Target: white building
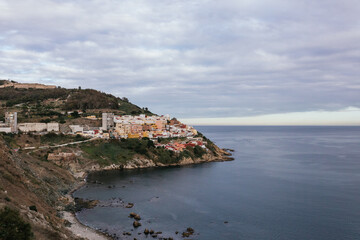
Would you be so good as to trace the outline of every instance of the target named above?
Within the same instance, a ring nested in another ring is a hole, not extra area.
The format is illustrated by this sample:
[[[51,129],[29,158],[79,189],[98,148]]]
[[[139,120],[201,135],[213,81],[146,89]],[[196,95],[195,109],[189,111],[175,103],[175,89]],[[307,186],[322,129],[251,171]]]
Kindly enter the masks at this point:
[[[0,126],[0,132],[7,133],[11,133],[12,132],[10,127],[5,126],[1,125]]]
[[[84,127],[79,125],[71,125],[69,126],[72,131],[72,133],[82,133],[84,131]]]
[[[59,124],[60,123],[47,123],[47,131],[50,132],[58,132],[60,131]]]
[[[18,129],[23,132],[42,132],[47,130],[47,124],[45,123],[21,123],[18,125]]]
[[[51,132],[59,132],[59,123],[21,123],[19,124],[18,125],[18,129],[23,132],[46,132],[44,131]]]

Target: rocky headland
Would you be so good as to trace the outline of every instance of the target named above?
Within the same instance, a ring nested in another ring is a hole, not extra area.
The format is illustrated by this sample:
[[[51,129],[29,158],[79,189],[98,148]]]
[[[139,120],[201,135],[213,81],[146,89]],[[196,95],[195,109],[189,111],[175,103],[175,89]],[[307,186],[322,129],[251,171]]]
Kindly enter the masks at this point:
[[[220,161],[232,161],[229,151],[220,148],[200,133],[196,137],[203,142],[205,146],[188,147],[182,151],[170,151],[162,147],[155,146],[149,138],[124,140],[104,139],[90,139],[75,135],[68,135],[51,133],[41,134],[20,133],[0,133],[0,221],[12,221],[19,226],[25,225],[26,237],[19,237],[23,239],[102,239],[110,237],[80,224],[76,219],[74,213],[81,207],[92,207],[99,203],[73,199],[72,192],[85,184],[88,174],[96,171],[125,170],[144,168],[169,167]],[[112,106],[112,110],[124,114],[153,114],[146,109],[133,105],[125,98],[120,99],[94,90],[83,90],[55,88],[46,89],[21,89],[10,87],[0,89],[0,102],[3,106],[0,110],[0,116],[9,111],[19,111],[19,120],[48,122],[49,121],[58,121],[66,127],[72,124],[85,124],[96,120],[78,116],[63,114],[62,111],[88,106],[88,114],[99,114],[110,109],[102,109],[101,106]],[[0,233],[13,235],[12,229],[0,224]],[[183,139],[174,137],[171,141],[180,143]],[[132,207],[128,204],[124,207]]]

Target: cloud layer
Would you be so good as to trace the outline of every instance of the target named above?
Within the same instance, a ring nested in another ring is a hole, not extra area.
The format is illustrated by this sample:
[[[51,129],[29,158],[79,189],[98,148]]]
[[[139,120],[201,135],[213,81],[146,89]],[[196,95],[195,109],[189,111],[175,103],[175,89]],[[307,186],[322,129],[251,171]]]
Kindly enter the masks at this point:
[[[358,15],[360,11],[360,2],[355,0],[337,1],[296,1],[274,0],[268,1],[246,0],[242,1],[230,0],[169,1],[161,0],[84,0],[70,1],[48,0],[1,0],[0,8],[0,77],[29,82],[38,82],[73,87],[94,88],[128,98],[140,106],[145,106],[158,113],[168,113],[182,118],[221,117],[242,117],[267,114],[324,110],[334,111],[352,106],[360,108],[360,21]]]

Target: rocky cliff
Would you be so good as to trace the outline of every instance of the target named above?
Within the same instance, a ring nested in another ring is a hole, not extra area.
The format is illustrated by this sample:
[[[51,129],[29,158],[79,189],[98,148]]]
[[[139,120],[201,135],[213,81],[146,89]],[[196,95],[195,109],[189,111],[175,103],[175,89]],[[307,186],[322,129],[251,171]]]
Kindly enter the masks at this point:
[[[40,136],[19,135],[0,135],[0,209],[6,206],[19,212],[22,219],[26,222],[30,223],[35,239],[80,239],[74,233],[70,231],[69,222],[62,218],[62,211],[72,204],[73,198],[68,194],[74,189],[83,184],[87,174],[93,171],[102,171],[114,169],[128,169],[158,167],[176,166],[216,161],[225,161],[232,160],[227,152],[219,148],[215,145],[212,145],[212,150],[199,157],[190,156],[186,157],[173,156],[173,161],[167,163],[160,161],[159,156],[154,156],[157,152],[153,149],[154,152],[147,152],[144,154],[136,154],[132,155],[131,159],[123,162],[112,163],[111,161],[99,161],[93,158],[84,151],[82,145],[65,147],[54,149],[19,150],[16,148],[25,143],[33,143]],[[104,139],[95,144],[103,144]],[[104,160],[106,156],[100,156],[100,159]]]

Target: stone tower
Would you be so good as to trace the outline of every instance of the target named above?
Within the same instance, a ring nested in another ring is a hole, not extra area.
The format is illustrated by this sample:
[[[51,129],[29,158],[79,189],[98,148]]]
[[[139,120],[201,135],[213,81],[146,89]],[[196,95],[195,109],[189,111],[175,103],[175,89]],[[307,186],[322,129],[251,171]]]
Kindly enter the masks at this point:
[[[102,130],[108,130],[112,127],[114,127],[114,114],[112,113],[102,113]]]
[[[11,132],[17,132],[17,112],[6,112],[5,115],[5,124],[6,124],[11,128]]]

